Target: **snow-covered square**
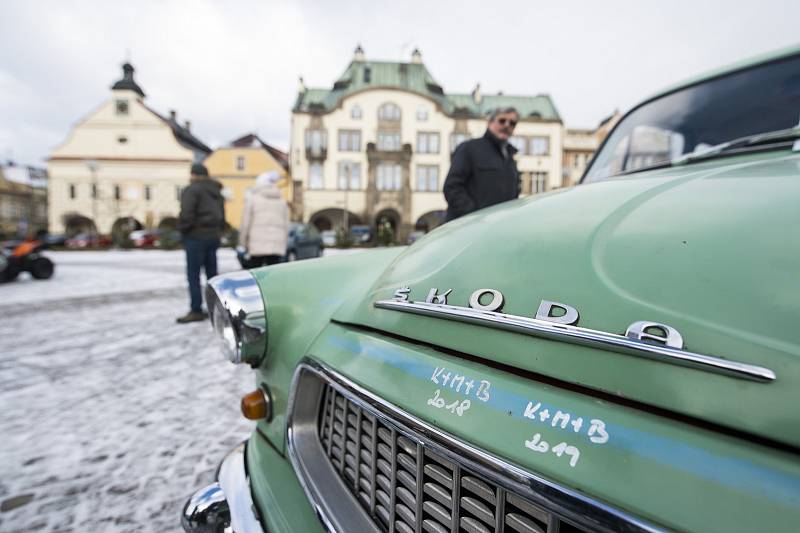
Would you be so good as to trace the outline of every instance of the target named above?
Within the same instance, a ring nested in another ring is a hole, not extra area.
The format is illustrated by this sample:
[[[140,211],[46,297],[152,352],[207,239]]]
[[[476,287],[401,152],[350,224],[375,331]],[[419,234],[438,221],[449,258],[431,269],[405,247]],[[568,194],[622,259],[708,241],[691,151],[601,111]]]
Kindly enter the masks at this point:
[[[0,287],[0,503],[0,531],[179,531],[179,512],[190,492],[212,481],[216,466],[228,450],[249,436],[252,425],[239,414],[239,398],[254,388],[253,373],[246,365],[234,366],[223,359],[207,322],[178,325],[174,319],[188,310],[183,251],[108,251],[100,252],[50,252],[57,272],[50,281],[36,281],[26,276]],[[232,250],[220,250],[220,272],[239,268]]]

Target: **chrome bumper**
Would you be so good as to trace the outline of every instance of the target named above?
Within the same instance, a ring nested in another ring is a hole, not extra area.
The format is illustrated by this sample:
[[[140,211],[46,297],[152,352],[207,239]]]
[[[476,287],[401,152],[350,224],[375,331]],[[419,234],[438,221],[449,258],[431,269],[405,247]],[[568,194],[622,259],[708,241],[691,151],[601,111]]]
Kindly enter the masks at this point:
[[[181,525],[186,533],[265,533],[256,515],[249,482],[245,469],[245,444],[243,443],[230,452],[221,463],[217,476],[217,481],[195,492],[184,506],[181,518]]]

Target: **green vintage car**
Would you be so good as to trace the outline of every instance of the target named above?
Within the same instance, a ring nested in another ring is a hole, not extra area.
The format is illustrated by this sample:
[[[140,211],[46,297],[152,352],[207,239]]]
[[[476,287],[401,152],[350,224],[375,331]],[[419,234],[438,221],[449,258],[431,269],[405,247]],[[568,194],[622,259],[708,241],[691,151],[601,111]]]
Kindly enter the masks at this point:
[[[382,531],[394,532],[783,531],[800,531],[800,143],[800,48],[739,64],[672,88],[636,106],[616,126],[585,173],[581,185],[496,206],[446,224],[412,245],[234,273],[212,279],[207,294],[214,327],[230,361],[252,365],[257,389],[243,399],[243,412],[258,421],[252,437],[223,460],[216,483],[195,493],[182,512],[186,531]]]

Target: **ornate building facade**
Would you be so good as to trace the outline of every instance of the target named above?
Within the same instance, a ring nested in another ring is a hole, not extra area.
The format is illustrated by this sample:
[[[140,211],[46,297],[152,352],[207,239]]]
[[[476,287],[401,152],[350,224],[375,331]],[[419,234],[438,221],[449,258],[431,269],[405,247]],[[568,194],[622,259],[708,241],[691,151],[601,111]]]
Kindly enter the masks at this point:
[[[188,184],[191,164],[203,160],[211,150],[191,133],[189,121],[179,125],[175,111],[167,118],[145,105],[145,93],[134,79],[134,67],[127,63],[123,67],[123,78],[112,85],[110,97],[73,127],[64,143],[53,151],[48,161],[49,183],[49,225],[52,232],[96,231],[109,233],[121,227],[128,229],[173,225],[179,211],[180,190]]]
[[[489,113],[499,107],[514,106],[521,115],[512,142],[519,150],[517,163],[521,174],[523,195],[540,193],[563,186],[562,164],[563,124],[549,95],[518,96],[482,94],[478,85],[470,94],[446,93],[423,64],[420,52],[415,49],[410,62],[368,61],[359,46],[350,64],[329,89],[306,88],[302,82],[292,114],[290,160],[295,181],[294,198],[303,220],[313,222],[320,230],[336,227],[344,223],[375,226],[380,219],[388,220],[401,240],[415,227],[433,228],[440,223],[446,208],[442,187],[449,168],[451,155],[460,142],[483,135]]]

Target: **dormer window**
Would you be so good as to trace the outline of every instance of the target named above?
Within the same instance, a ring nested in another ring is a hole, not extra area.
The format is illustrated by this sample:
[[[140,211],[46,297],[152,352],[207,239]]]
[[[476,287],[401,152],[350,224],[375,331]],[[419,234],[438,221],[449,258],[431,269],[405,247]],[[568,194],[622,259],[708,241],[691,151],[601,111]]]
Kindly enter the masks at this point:
[[[116,99],[115,105],[116,115],[121,116],[128,115],[129,107],[128,100],[124,99]]]
[[[388,121],[400,121],[401,117],[401,112],[400,107],[393,103],[385,103],[379,107],[378,114],[378,119]]]

